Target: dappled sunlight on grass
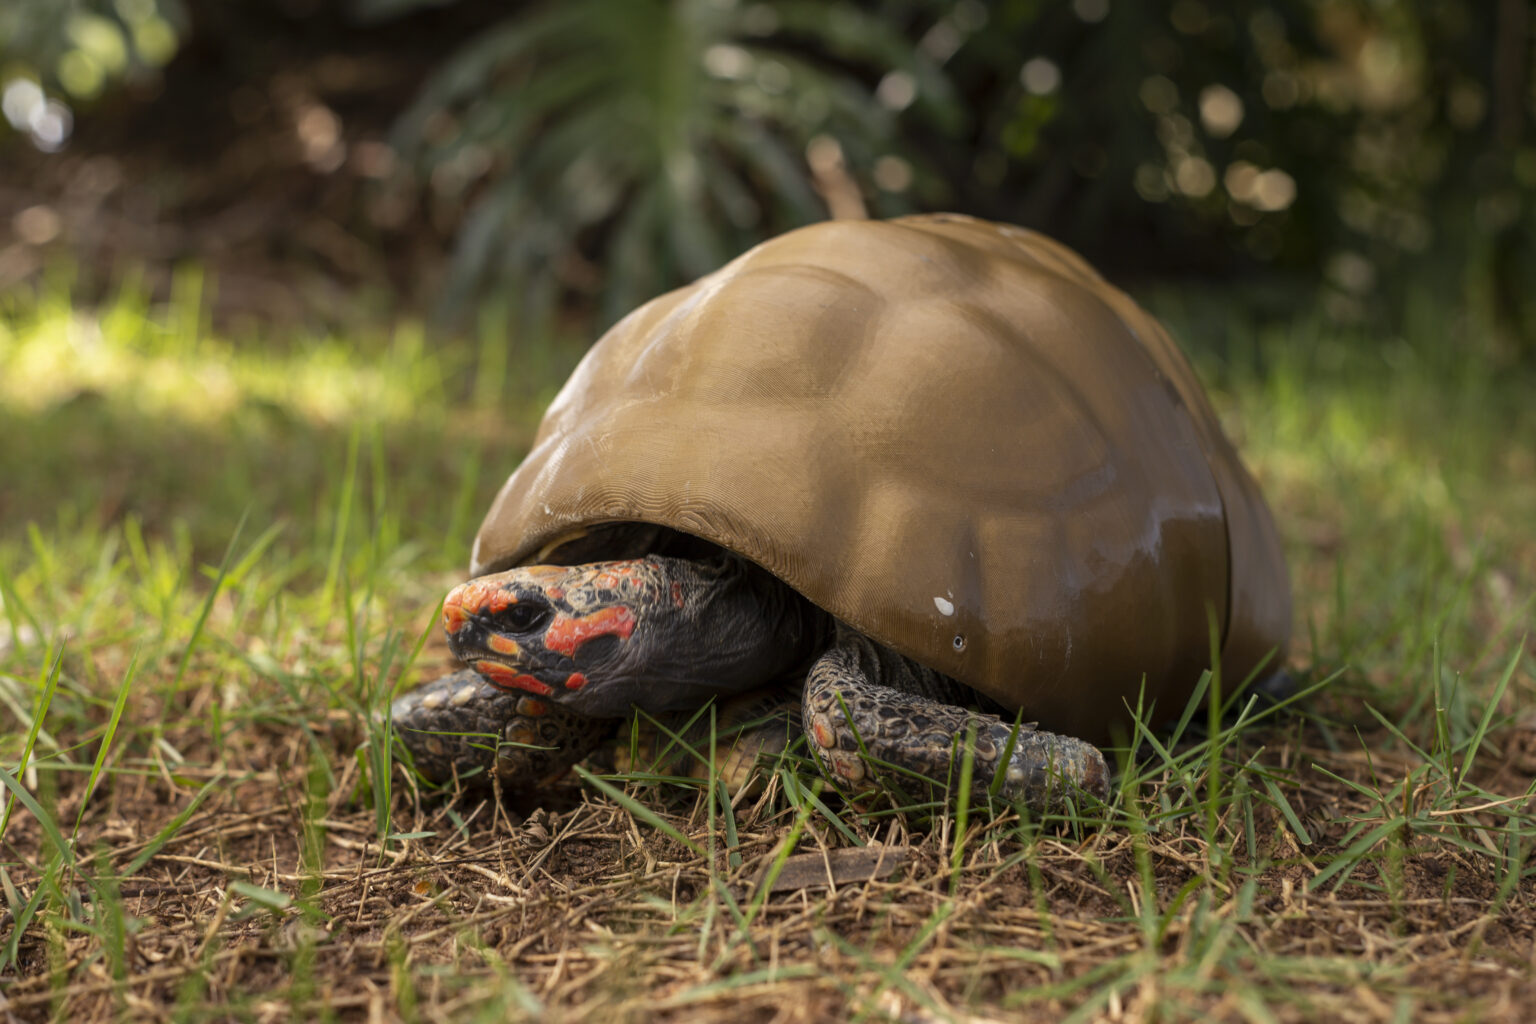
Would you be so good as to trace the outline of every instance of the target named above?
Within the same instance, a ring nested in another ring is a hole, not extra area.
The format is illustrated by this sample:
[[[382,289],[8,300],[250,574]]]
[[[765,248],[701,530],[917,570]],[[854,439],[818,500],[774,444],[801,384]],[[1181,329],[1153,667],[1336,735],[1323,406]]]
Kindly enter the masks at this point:
[[[195,274],[169,305],[151,308],[129,285],[100,310],[75,309],[61,287],[0,298],[0,434],[20,441],[0,447],[0,544],[17,540],[29,521],[49,532],[98,529],[132,516],[151,537],[187,530],[199,558],[215,558],[243,514],[260,530],[278,521],[289,525],[278,549],[296,551],[327,532],[351,452],[361,451],[357,475],[370,504],[387,510],[411,538],[431,538],[438,550],[459,565],[491,491],[520,459],[543,408],[582,351],[577,344],[516,337],[504,319],[484,317],[479,338],[429,338],[411,322],[360,336],[224,337],[206,325]]]
[[[186,322],[199,323],[196,314],[169,308],[157,320],[129,293],[104,311],[74,310],[57,301],[41,303],[29,313],[0,315],[0,403],[16,411],[34,413],[89,393],[145,416],[207,426],[228,418],[244,404],[258,404],[321,424],[400,421],[440,415],[447,406],[444,378],[457,370],[453,356],[428,350],[419,324],[399,325],[386,339],[303,338],[279,351],[260,338],[244,345],[184,328]]]

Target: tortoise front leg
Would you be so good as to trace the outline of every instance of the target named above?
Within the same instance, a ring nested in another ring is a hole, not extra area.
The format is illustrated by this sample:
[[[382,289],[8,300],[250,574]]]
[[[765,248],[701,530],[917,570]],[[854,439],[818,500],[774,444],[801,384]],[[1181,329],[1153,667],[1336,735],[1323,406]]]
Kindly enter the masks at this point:
[[[1106,800],[1108,792],[1108,770],[1101,751],[1080,739],[1036,730],[1032,725],[1019,726],[1007,764],[1001,763],[1015,726],[991,714],[975,712],[899,688],[906,680],[881,681],[882,661],[868,639],[840,629],[838,643],[812,665],[804,690],[804,722],[810,745],[836,781],[852,785],[864,782],[870,773],[864,757],[906,769],[941,785],[959,766],[966,738],[974,733],[973,796],[984,799],[999,771],[1003,772],[999,792],[1004,799],[1025,804],[1037,812],[1058,809],[1064,798],[1082,791]],[[932,678],[912,680],[918,688],[931,688]]]
[[[476,671],[464,670],[437,679],[396,699],[391,711],[396,735],[411,754],[416,769],[430,781],[444,783],[460,776],[487,783],[495,776],[507,789],[526,790],[554,780],[589,753],[613,730],[613,720],[582,717],[525,693],[505,690],[486,681]]]

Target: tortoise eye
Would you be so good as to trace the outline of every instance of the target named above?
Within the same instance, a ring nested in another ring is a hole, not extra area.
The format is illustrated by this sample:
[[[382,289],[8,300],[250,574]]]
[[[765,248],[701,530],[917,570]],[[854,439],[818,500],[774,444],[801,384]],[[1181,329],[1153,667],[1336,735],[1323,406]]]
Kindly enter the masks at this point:
[[[525,633],[534,631],[545,624],[551,613],[551,607],[537,597],[519,598],[517,603],[508,606],[497,616],[498,622],[511,632]]]

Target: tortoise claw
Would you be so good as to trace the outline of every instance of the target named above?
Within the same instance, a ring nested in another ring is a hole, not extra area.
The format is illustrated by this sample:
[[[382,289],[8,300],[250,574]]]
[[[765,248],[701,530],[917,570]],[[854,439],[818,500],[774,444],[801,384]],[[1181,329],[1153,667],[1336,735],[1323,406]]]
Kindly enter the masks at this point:
[[[1109,793],[1109,771],[1104,757],[1098,747],[1076,738],[1020,726],[1014,750],[1003,770],[1003,779],[998,791],[1008,800],[1041,810],[1059,807],[1065,798],[1085,792],[1100,801],[1107,801]],[[1005,731],[1010,727],[999,724]]]

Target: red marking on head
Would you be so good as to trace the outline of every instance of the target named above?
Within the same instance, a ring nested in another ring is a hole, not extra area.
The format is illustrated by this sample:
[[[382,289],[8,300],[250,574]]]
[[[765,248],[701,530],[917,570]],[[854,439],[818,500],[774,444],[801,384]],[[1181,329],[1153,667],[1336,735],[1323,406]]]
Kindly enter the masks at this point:
[[[563,600],[565,596],[565,590],[561,587],[553,586],[546,588],[545,592],[548,598],[553,601],[558,601]]]
[[[613,635],[625,640],[633,633],[636,623],[632,610],[627,605],[614,605],[581,617],[557,616],[544,634],[544,644],[547,649],[572,657],[579,646],[599,636]]]
[[[487,660],[475,661],[473,667],[495,685],[508,689],[518,689],[544,696],[554,693],[553,688],[530,675],[521,673],[505,665]]]
[[[541,695],[549,695],[554,689],[530,674],[519,674],[512,681],[514,686],[525,691]]]
[[[640,585],[643,581],[640,569],[642,562],[638,560],[625,561],[608,563],[590,579],[594,587],[605,590],[618,590],[627,586],[632,589]]]
[[[485,586],[478,581],[469,581],[453,589],[445,600],[445,605],[456,607],[466,614],[471,614],[478,610],[484,599]]]
[[[454,606],[464,615],[473,615],[479,613],[498,613],[516,602],[516,596],[508,589],[498,584],[489,582],[484,579],[475,579],[460,585],[451,592],[445,600],[445,618],[447,607]]]
[[[671,585],[671,595],[674,605],[679,609],[684,608],[685,602],[683,596],[681,581],[673,581]]]
[[[516,706],[516,710],[521,714],[528,717],[540,717],[546,714],[548,710],[548,705],[542,701],[532,698],[521,698]]]
[[[564,685],[568,690],[578,690],[585,686],[588,681],[585,675],[579,672],[573,672],[567,678]]]
[[[491,633],[486,638],[486,646],[496,653],[511,657],[522,653],[519,645],[511,639],[501,634]]]

